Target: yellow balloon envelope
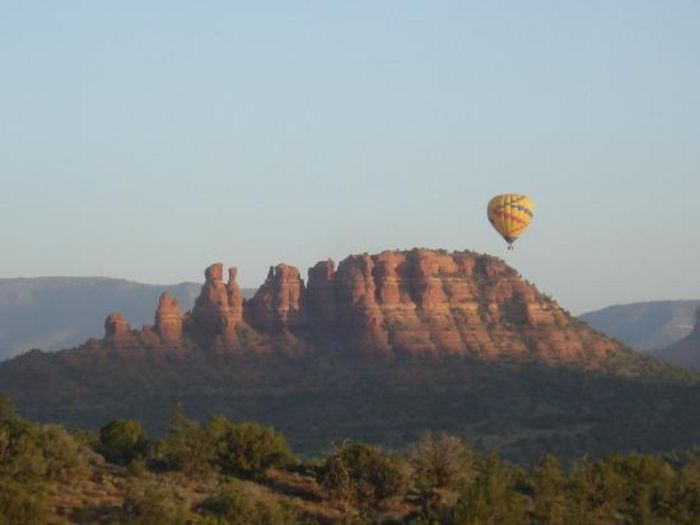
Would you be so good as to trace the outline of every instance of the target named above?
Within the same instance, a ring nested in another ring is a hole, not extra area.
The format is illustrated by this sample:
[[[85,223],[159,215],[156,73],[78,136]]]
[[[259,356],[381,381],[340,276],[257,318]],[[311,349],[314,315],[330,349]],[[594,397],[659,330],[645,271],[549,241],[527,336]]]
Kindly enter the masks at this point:
[[[534,204],[532,200],[525,195],[515,194],[502,194],[496,196],[489,201],[487,208],[487,212],[488,218],[492,225],[505,240],[509,244],[508,249],[512,249],[512,244],[526,229],[532,220],[534,213]]]

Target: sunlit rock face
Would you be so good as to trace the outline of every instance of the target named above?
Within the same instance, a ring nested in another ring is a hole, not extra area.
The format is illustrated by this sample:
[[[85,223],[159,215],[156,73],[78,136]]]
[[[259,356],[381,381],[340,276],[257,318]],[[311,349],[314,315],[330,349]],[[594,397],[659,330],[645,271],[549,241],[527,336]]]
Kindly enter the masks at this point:
[[[128,323],[123,314],[119,313],[112,313],[105,319],[105,340],[114,343],[120,343],[128,341],[130,337],[130,328]]]
[[[352,256],[341,262],[335,275],[314,268],[310,274],[309,289],[317,279],[322,279],[324,292],[325,303],[331,296],[335,298],[332,310],[336,315],[335,330],[350,352],[382,356],[423,356],[475,355],[485,358],[493,358],[505,354],[520,354],[532,352],[547,360],[563,360],[579,358],[586,354],[604,354],[613,350],[615,345],[588,329],[583,329],[552,301],[544,297],[502,261],[492,257],[465,252],[452,253],[420,249],[405,252],[388,251],[375,255]],[[330,279],[334,281],[332,294],[328,291]],[[329,319],[323,318],[324,325],[329,325]]]
[[[214,263],[205,270],[205,282],[189,317],[188,330],[192,338],[204,346],[217,347],[228,347],[236,344],[236,325],[241,321],[240,292],[235,281],[236,273],[234,268],[229,274],[229,282],[225,283],[223,279],[223,263]]]
[[[275,267],[270,267],[266,281],[246,305],[246,311],[247,317],[252,327],[264,333],[274,334],[290,332],[301,327],[303,323],[301,302],[304,291],[304,284],[297,269],[286,264],[280,264]]]
[[[161,296],[155,316],[155,326],[138,333],[131,332],[126,319],[118,314],[110,315],[105,324],[107,342],[121,344],[136,341],[153,346],[188,348],[192,350],[235,350],[239,352],[267,352],[294,343],[311,349],[334,348],[359,359],[442,358],[453,356],[472,356],[487,360],[508,356],[532,356],[547,363],[578,360],[610,354],[621,347],[570,316],[553,301],[539,292],[500,259],[471,252],[451,252],[423,249],[348,256],[337,265],[329,260],[319,262],[309,269],[306,285],[297,268],[284,263],[270,267],[266,280],[251,299],[244,301],[237,280],[237,268],[230,268],[225,282],[223,263],[214,263],[205,270],[205,282],[191,312],[181,314],[176,300],[166,293]]]
[[[182,343],[183,333],[183,321],[177,300],[165,291],[160,297],[158,306],[155,316],[155,329],[162,343],[168,345],[178,345]]]

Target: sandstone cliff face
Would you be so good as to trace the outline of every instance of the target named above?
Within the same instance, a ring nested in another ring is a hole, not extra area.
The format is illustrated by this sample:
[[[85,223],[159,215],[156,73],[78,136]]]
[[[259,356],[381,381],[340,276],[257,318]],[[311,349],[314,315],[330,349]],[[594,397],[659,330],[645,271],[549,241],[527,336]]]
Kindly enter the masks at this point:
[[[127,341],[130,337],[130,328],[128,323],[122,313],[112,313],[105,319],[105,339],[110,342],[119,343]]]
[[[695,317],[695,322],[693,330],[690,334],[676,343],[664,349],[651,352],[653,356],[677,365],[683,366],[695,369],[700,369],[700,306],[696,308]]]
[[[241,322],[243,317],[243,297],[237,281],[237,267],[231,267],[228,271],[228,280],[226,286],[230,317],[233,323],[237,324]]]
[[[387,333],[385,329],[382,312],[377,302],[377,290],[373,274],[374,268],[374,262],[372,257],[367,255],[349,257],[340,263],[335,277],[336,315],[335,325],[338,331],[338,336],[352,351],[368,355],[374,354],[384,356],[392,354]]]
[[[235,281],[237,271],[233,267],[229,273],[229,283],[223,283],[223,266],[220,262],[208,267],[205,271],[205,281],[200,294],[188,319],[188,330],[193,338],[203,345],[217,348],[232,346],[237,343],[236,328],[242,317],[242,301],[237,283]]]
[[[165,291],[160,297],[158,306],[155,316],[155,329],[162,343],[168,345],[178,345],[182,343],[183,329],[183,322],[179,307],[177,300]]]
[[[296,267],[281,264],[270,268],[266,280],[246,306],[247,318],[253,327],[265,333],[275,334],[286,333],[302,327],[302,311],[301,302],[304,291],[304,284]]]
[[[544,361],[567,361],[605,355],[616,351],[621,347],[575,320],[554,302],[541,294],[502,261],[493,257],[466,252],[452,253],[422,249],[407,251],[387,251],[374,255],[353,255],[341,261],[336,269],[333,261],[322,261],[309,269],[307,288],[297,268],[284,264],[271,267],[266,280],[254,296],[244,304],[236,279],[236,268],[231,268],[224,284],[222,263],[212,264],[205,272],[205,283],[192,311],[181,317],[176,301],[165,293],[160,299],[154,329],[156,344],[172,346],[241,350],[255,352],[271,346],[275,339],[303,341],[311,346],[322,341],[360,358],[377,358],[471,356],[493,359],[503,356],[533,356]],[[106,325],[106,338],[112,341],[129,339],[129,329],[124,317],[110,317]],[[146,329],[140,338],[149,342],[155,340]]]
[[[348,348],[364,354],[424,356],[475,355],[490,359],[502,354],[521,354],[532,352],[549,359],[572,359],[582,357],[585,353],[600,354],[612,351],[615,345],[588,330],[580,330],[574,321],[555,304],[542,296],[499,259],[467,253],[449,253],[415,249],[408,252],[385,252],[372,256],[355,256],[342,261],[335,276],[336,328]],[[313,277],[308,284],[312,289]]]
[[[335,273],[335,264],[332,260],[320,261],[308,271],[308,284],[305,295],[304,308],[310,325],[316,334],[327,334],[335,330],[336,316]]]

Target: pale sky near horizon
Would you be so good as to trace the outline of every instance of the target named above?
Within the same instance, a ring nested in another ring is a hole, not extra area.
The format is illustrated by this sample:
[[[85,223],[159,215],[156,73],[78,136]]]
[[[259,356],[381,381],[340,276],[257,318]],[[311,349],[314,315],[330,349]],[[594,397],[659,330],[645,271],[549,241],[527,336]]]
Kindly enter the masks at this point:
[[[700,1],[451,2],[134,2],[0,2],[0,277],[60,275],[101,275],[155,283],[201,280],[204,267],[215,260],[238,266],[241,286],[258,287],[270,265],[284,261],[305,270],[317,260],[411,246],[473,250],[500,256],[573,313],[640,300],[700,298],[700,29]],[[533,224],[510,253],[485,218],[485,205],[492,195],[504,192],[526,192],[538,205]]]

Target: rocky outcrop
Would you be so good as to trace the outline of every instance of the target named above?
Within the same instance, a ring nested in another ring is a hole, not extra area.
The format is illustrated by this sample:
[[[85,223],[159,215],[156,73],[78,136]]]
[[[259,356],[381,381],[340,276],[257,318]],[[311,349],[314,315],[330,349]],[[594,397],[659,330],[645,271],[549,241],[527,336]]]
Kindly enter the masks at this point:
[[[235,282],[236,272],[234,267],[229,274],[229,283],[223,283],[223,265],[219,263],[214,263],[205,270],[205,282],[188,319],[188,329],[192,337],[203,346],[218,348],[234,346],[237,342],[236,327],[241,318],[242,314],[240,307],[240,292]]]
[[[243,315],[243,296],[237,281],[237,267],[230,267],[228,271],[228,280],[226,286],[230,317],[231,321],[236,325],[242,321]]]
[[[246,305],[247,317],[252,327],[265,333],[274,334],[290,333],[303,327],[302,314],[302,296],[304,292],[304,284],[296,267],[280,264],[274,267],[270,267],[266,281]]]
[[[315,334],[329,334],[335,330],[336,316],[335,277],[335,264],[331,259],[319,262],[308,270],[308,283],[304,300],[304,307],[309,323]]]
[[[454,253],[415,249],[408,252],[385,252],[372,256],[367,255],[351,257],[341,262],[335,280],[335,308],[338,313],[336,326],[347,347],[362,354],[423,356],[476,355],[485,358],[492,358],[504,353],[521,354],[533,351],[543,357],[569,359],[577,358],[590,351],[604,353],[614,347],[611,342],[596,346],[589,343],[598,336],[590,335],[585,342],[580,340],[583,334],[570,339],[560,334],[577,329],[575,322],[552,301],[545,298],[501,260],[468,252]]]
[[[312,346],[341,348],[346,354],[363,358],[393,359],[404,357],[441,358],[451,356],[472,356],[492,360],[501,356],[533,356],[544,361],[568,361],[604,355],[617,351],[619,346],[571,317],[552,300],[541,294],[500,259],[467,251],[451,253],[424,249],[414,249],[409,251],[387,251],[374,255],[353,255],[341,261],[337,268],[331,260],[319,262],[308,270],[308,288],[295,267],[283,263],[270,268],[266,280],[251,299],[244,303],[237,281],[236,267],[228,270],[228,281],[224,282],[223,265],[217,262],[206,269],[204,285],[192,311],[181,316],[176,301],[166,293],[160,299],[153,331],[157,344],[182,347],[190,345],[206,349],[233,349],[250,352],[268,351],[297,341]],[[129,329],[124,318],[108,319],[108,340],[128,338]],[[141,339],[150,343],[154,338],[145,329]]]
[[[693,330],[689,335],[667,348],[650,352],[653,356],[674,364],[700,370],[700,306],[697,306],[695,314],[695,321]]]
[[[374,259],[368,255],[348,257],[340,263],[335,277],[336,319],[337,335],[351,351],[367,356],[374,354],[386,357],[392,354],[382,312],[377,301],[377,290],[374,278]]]
[[[122,313],[112,313],[106,318],[104,326],[105,328],[105,340],[112,343],[123,343],[128,341],[131,335],[131,331],[128,323]]]
[[[162,343],[168,345],[178,345],[182,343],[183,335],[183,322],[179,307],[177,300],[165,291],[160,297],[158,306],[155,317],[155,329]]]

